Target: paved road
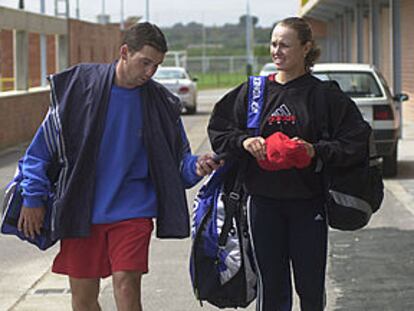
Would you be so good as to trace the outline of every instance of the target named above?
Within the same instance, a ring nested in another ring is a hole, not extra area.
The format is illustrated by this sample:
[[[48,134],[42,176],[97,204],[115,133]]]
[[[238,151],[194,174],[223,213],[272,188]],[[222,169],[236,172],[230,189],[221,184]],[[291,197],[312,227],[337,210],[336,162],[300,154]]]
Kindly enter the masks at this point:
[[[383,207],[374,217],[371,223],[366,229],[350,233],[331,230],[329,242],[330,246],[327,287],[328,301],[327,310],[354,311],[384,311],[407,311],[414,310],[414,146],[414,123],[407,119],[403,139],[400,147],[400,172],[398,178],[386,180],[387,191]],[[57,250],[53,248],[47,252],[42,253],[12,237],[0,236],[0,311],[57,311],[71,310],[69,290],[66,278],[49,273],[49,266]],[[144,307],[146,311],[208,311],[217,309],[205,304],[202,309],[193,296],[188,273],[189,240],[169,241],[153,239],[150,256],[150,273],[144,277],[143,284]],[[222,95],[224,91],[205,91],[200,93],[200,113],[194,116],[184,116],[184,121],[194,152],[199,153],[209,150],[205,129],[212,103]],[[0,156],[0,186],[4,185],[12,176],[16,160],[24,149],[17,147]],[[102,282],[101,300],[104,311],[116,310],[112,297],[112,289],[109,278]],[[198,187],[188,191],[188,199],[191,201]],[[247,310],[254,310],[253,304]],[[296,303],[294,310],[299,310]]]

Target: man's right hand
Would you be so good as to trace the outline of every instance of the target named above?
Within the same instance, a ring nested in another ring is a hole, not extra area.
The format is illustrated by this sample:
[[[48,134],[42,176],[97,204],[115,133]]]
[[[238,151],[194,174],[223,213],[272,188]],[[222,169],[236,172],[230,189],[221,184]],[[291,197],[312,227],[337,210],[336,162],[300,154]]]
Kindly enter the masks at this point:
[[[46,209],[44,206],[40,207],[35,207],[31,208],[24,206],[22,206],[18,223],[18,230],[23,232],[25,236],[34,239],[36,235],[40,235],[40,231],[43,225],[43,222],[45,217]]]
[[[210,174],[224,164],[224,160],[218,160],[220,161],[215,160],[216,155],[212,152],[210,152],[205,154],[198,157],[196,164],[196,174],[199,176],[205,176]]]

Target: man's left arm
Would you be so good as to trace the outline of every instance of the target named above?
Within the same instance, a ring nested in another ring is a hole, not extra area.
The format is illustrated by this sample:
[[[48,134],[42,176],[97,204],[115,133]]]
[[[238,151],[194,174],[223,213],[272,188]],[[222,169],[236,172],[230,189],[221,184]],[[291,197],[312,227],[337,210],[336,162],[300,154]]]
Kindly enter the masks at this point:
[[[200,181],[202,177],[207,175],[211,173],[221,165],[222,165],[223,161],[218,163],[214,160],[215,154],[211,152],[201,155],[192,155],[189,142],[183,125],[180,119],[180,127],[181,131],[183,148],[182,147],[183,153],[182,160],[180,168],[181,178],[184,184],[185,188],[190,188]]]

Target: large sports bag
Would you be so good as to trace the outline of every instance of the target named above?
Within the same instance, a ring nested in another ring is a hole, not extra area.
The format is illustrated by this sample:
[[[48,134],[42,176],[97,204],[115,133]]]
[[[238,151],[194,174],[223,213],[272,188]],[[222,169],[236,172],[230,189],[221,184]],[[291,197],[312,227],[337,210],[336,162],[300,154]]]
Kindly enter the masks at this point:
[[[45,250],[54,245],[58,241],[52,238],[52,217],[53,209],[54,193],[50,192],[48,196],[44,200],[46,209],[46,213],[40,235],[36,235],[34,239],[25,236],[22,231],[19,231],[17,226],[23,202],[21,183],[23,179],[22,168],[22,160],[20,158],[14,179],[6,186],[2,209],[2,215],[0,231],[4,234],[13,235],[24,241],[26,241],[35,246],[41,250]],[[52,177],[57,175],[57,171],[49,168],[48,175]]]
[[[326,191],[327,197],[326,206],[327,210],[328,224],[333,228],[341,230],[356,230],[362,228],[368,224],[372,216],[381,206],[384,195],[384,188],[381,170],[381,161],[375,154],[375,147],[371,138],[370,149],[371,157],[362,162],[350,167],[340,168],[336,168],[328,167],[325,172]]]
[[[192,236],[192,243],[190,261],[190,274],[194,292],[196,297],[200,302],[206,301],[220,308],[231,308],[246,307],[256,298],[256,284],[257,278],[254,270],[247,216],[247,200],[248,196],[243,185],[245,172],[247,163],[245,159],[226,159],[226,164],[214,172],[200,189],[195,198],[193,209]],[[257,133],[258,131],[263,103],[263,97],[265,82],[265,77],[249,77],[249,84],[247,128]]]
[[[366,143],[368,152],[366,158],[359,162],[351,166],[343,167],[334,167],[327,165],[324,166],[322,171],[324,180],[326,199],[326,207],[328,222],[329,226],[335,229],[348,231],[360,229],[368,224],[372,216],[381,206],[384,195],[384,188],[381,167],[381,161],[377,154],[371,129],[367,125],[367,131],[370,131],[369,138]],[[318,125],[322,138],[326,140],[330,140],[330,135],[328,131],[328,121],[325,114],[320,111],[316,114],[319,116]],[[327,107],[326,103],[323,96],[323,88],[319,88],[316,96],[317,102],[321,102]],[[322,86],[334,83],[338,87],[340,86],[335,82],[323,82]]]
[[[190,261],[190,273],[193,287],[197,300],[206,301],[220,308],[229,308],[246,307],[256,298],[256,276],[253,269],[247,221],[246,203],[247,195],[241,185],[238,164],[228,164],[213,173],[199,191],[195,200],[193,212],[192,239],[192,245]]]

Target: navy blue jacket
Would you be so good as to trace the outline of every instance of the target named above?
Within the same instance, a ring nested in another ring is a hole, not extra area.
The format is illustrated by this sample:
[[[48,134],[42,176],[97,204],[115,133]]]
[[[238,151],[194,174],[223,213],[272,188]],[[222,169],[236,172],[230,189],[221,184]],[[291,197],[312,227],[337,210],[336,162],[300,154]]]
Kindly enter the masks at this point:
[[[51,88],[51,104],[48,121],[43,124],[49,152],[55,157],[51,164],[51,171],[59,171],[53,183],[56,193],[52,214],[52,229],[56,238],[63,238],[88,236],[90,231],[95,184],[96,162],[103,133],[111,88],[114,80],[116,63],[110,64],[81,64],[49,77]],[[189,236],[189,218],[184,186],[180,174],[183,156],[190,151],[188,140],[183,132],[180,118],[181,104],[177,98],[161,85],[150,79],[142,88],[144,132],[144,142],[148,153],[150,173],[157,195],[157,236],[161,238],[184,238]]]

